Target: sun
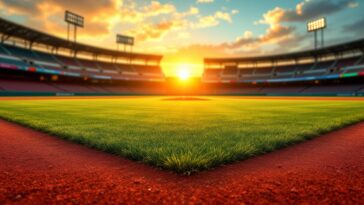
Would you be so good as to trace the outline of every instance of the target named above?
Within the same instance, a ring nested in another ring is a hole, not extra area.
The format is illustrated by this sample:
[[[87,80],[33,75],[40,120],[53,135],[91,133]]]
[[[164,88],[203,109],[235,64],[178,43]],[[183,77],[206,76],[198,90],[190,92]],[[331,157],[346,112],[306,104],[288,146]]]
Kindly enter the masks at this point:
[[[188,65],[184,64],[180,65],[178,67],[178,75],[179,79],[184,81],[189,79],[190,77],[190,67]]]
[[[178,75],[181,80],[187,80],[190,76],[189,72],[186,70],[183,70],[179,71]]]

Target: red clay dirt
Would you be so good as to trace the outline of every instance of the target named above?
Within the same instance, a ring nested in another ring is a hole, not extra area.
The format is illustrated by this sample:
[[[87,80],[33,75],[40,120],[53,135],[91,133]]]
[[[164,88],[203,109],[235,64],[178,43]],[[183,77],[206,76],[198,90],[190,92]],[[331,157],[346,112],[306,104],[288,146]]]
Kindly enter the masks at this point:
[[[106,204],[363,204],[364,197],[364,123],[360,123],[315,139],[258,157],[189,176],[182,176],[128,160],[72,143],[14,124],[0,120],[0,204]]]

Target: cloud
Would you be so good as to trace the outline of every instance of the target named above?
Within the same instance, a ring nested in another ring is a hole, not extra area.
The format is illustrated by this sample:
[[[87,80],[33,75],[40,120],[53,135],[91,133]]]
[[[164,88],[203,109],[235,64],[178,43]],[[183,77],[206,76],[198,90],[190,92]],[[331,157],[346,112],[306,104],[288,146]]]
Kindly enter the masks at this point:
[[[263,24],[267,24],[268,26],[265,33],[259,36],[255,36],[249,31],[244,32],[243,36],[237,38],[235,41],[223,43],[223,49],[233,51],[233,53],[237,53],[248,50],[255,50],[260,51],[265,47],[270,47],[270,50],[265,49],[267,51],[280,53],[298,49],[302,46],[302,42],[306,39],[306,35],[301,35],[296,32],[296,27],[289,24],[295,22],[302,22],[307,21],[313,18],[329,15],[340,11],[346,8],[353,7],[351,5],[356,2],[349,0],[329,1],[323,0],[305,0],[296,5],[295,9],[285,9],[277,7],[263,14],[263,18],[255,23]]]
[[[39,12],[39,11],[36,5],[42,1],[27,1],[21,2],[10,0],[3,0],[0,2],[1,8],[6,9],[7,7],[7,12],[13,14],[13,13],[20,14],[35,12]]]
[[[165,12],[156,12],[160,14],[164,13],[167,14],[171,14],[167,18],[163,18],[163,19],[157,22],[148,22],[146,18],[141,23],[130,30],[127,33],[136,37],[138,41],[146,41],[151,40],[158,41],[162,40],[164,36],[173,31],[187,30],[192,29],[199,29],[203,28],[212,27],[219,25],[220,21],[224,21],[232,23],[232,19],[231,14],[227,13],[228,12],[217,11],[212,15],[203,16],[199,16],[199,9],[195,7],[191,7],[187,10],[182,12],[178,12],[174,6],[170,5],[163,5],[159,3],[152,3],[152,5],[145,7],[144,11],[145,15],[151,16],[148,11],[152,10],[154,13],[157,9]],[[188,20],[187,17],[192,17],[190,16],[197,18],[197,21],[192,20]],[[181,35],[178,34],[178,39]]]
[[[362,18],[355,22],[347,25],[343,27],[342,31],[346,33],[349,32],[347,33],[352,33],[358,35],[358,36],[362,36],[364,32],[364,18]]]
[[[297,33],[296,27],[292,25],[284,25],[294,22],[301,21],[305,21],[312,17],[319,16],[323,14],[331,14],[348,7],[352,1],[343,0],[336,2],[322,1],[324,0],[312,1],[306,0],[296,5],[296,9],[288,10],[277,7],[263,14],[263,18],[259,23],[269,24],[264,34],[255,36],[251,31],[246,31],[234,41],[217,44],[203,45],[198,44],[185,47],[179,51],[179,55],[184,54],[192,53],[195,55],[200,55],[197,53],[202,53],[206,56],[217,56],[221,57],[242,55],[247,56],[272,53],[282,53],[300,49],[303,45],[303,41],[307,39],[307,35]],[[217,24],[216,19],[216,15],[206,17],[203,19],[205,23],[200,23],[201,25],[206,24]],[[325,9],[316,9],[316,7],[325,7]],[[238,14],[238,10],[232,13]]]
[[[156,0],[153,0],[143,4],[137,2],[133,0],[101,0],[97,1],[81,0],[76,1],[72,0],[29,0],[25,1],[17,0],[2,0],[0,3],[0,10],[9,16],[16,15],[25,17],[26,22],[21,22],[41,30],[50,30],[54,35],[64,36],[65,30],[65,24],[63,21],[64,10],[70,10],[85,17],[85,29],[79,32],[80,38],[90,38],[95,36],[107,39],[110,39],[110,34],[122,29],[122,33],[134,35],[139,43],[145,41],[156,41],[160,40],[168,34],[174,31],[183,30],[200,29],[219,25],[220,21],[232,22],[232,14],[225,12],[217,11],[212,15],[201,16],[198,8],[192,6],[186,10],[182,11],[178,11],[175,5],[171,3],[162,3]]]
[[[230,23],[232,23],[232,18],[230,14],[226,12],[218,11],[213,15],[203,16],[202,16],[199,18],[197,22],[191,22],[190,24],[190,28],[204,28],[216,26],[220,24],[220,20]]]
[[[142,24],[134,29],[128,31],[127,33],[130,35],[135,36],[138,40],[139,41],[156,40],[160,40],[169,32],[174,30],[178,30],[184,27],[185,27],[186,22],[182,20],[179,21],[175,20],[165,20],[155,24],[150,23],[146,24],[146,23]]]
[[[208,3],[212,3],[215,1],[213,0],[197,0],[197,3],[201,4]]]
[[[263,18],[256,23],[267,24],[273,24],[285,22],[304,22],[315,18],[329,15],[340,11],[344,9],[349,7],[353,7],[356,2],[352,0],[341,0],[337,1],[317,0],[305,0],[298,4],[295,9],[284,9],[280,7],[277,7],[263,14]]]
[[[237,38],[235,41],[222,43],[218,44],[197,44],[186,46],[181,48],[174,54],[168,54],[168,60],[174,56],[188,56],[185,58],[191,58],[195,57],[199,58],[210,57],[223,57],[242,56],[240,55],[249,56],[263,54],[271,52],[284,52],[292,48],[297,48],[301,41],[305,38],[304,36],[296,35],[294,27],[287,27],[280,25],[275,26],[277,27],[269,27],[264,35],[255,37],[253,33],[249,31],[245,31],[242,36]],[[273,45],[273,48],[270,50],[265,50],[264,47],[269,45]]]
[[[298,49],[302,46],[302,42],[307,38],[307,35],[297,33],[296,28],[288,23],[308,21],[313,18],[329,15],[340,11],[346,8],[352,8],[358,6],[356,2],[352,0],[326,1],[327,0],[304,0],[296,5],[295,9],[285,9],[277,7],[268,11],[263,14],[263,18],[256,23],[267,24],[268,27],[263,35],[256,36],[250,31],[245,31],[242,36],[237,37],[235,41],[222,43],[217,45],[205,45],[196,47],[200,50],[205,50],[207,54],[219,54],[216,56],[239,55],[237,54],[250,55],[255,55],[265,53],[278,53],[287,52]],[[346,27],[346,29],[354,31],[358,33],[363,32],[364,24],[364,19]]]
[[[110,14],[114,14],[117,12],[116,7],[123,1],[109,0],[95,1],[81,0],[77,1],[65,0],[29,0],[25,1],[5,0],[0,1],[0,9],[7,11],[5,12],[7,16],[15,15],[24,16],[26,20],[25,24],[40,30],[46,30],[50,31],[54,34],[63,36],[65,32],[65,24],[63,21],[64,11],[67,9],[85,16],[86,20],[85,29],[79,34],[82,36],[100,36],[109,34],[110,25],[109,20]]]
[[[225,49],[235,50],[248,49],[256,49],[256,48],[265,46],[269,44],[277,45],[278,44],[284,43],[286,41],[297,41],[295,32],[295,28],[293,27],[284,26],[277,24],[272,26],[267,29],[265,34],[262,35],[257,37],[253,37],[253,33],[249,31],[244,32],[243,36],[238,38],[233,42],[223,44]]]
[[[213,27],[219,25],[220,22],[218,21],[216,17],[211,15],[212,16],[206,16],[200,17],[196,23],[195,22],[191,23],[191,28],[202,28]]]
[[[357,2],[350,2],[348,5],[349,8],[355,8],[359,7],[359,3]]]
[[[224,20],[227,22],[232,23],[232,19],[230,14],[226,12],[223,12],[219,11],[215,13],[215,17],[219,19]]]
[[[176,12],[176,8],[174,5],[170,4],[161,4],[160,2],[156,1],[152,1],[150,5],[144,7],[143,10],[148,16],[157,16],[165,14],[168,14]]]
[[[276,43],[281,41],[285,39],[290,36],[292,36],[294,35],[295,27],[285,26],[277,24],[268,28],[266,34],[258,38],[263,43]]]
[[[236,9],[235,9],[230,12],[234,15],[235,15],[239,13],[240,11]]]

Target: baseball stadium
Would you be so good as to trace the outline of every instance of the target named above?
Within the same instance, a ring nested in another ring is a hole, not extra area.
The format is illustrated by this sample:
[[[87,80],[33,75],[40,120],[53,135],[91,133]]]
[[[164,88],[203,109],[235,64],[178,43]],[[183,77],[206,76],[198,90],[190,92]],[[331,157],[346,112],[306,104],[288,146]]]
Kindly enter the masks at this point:
[[[199,0],[175,1],[114,0],[96,1],[14,1],[0,0],[0,204],[362,204],[364,200],[364,21],[362,2],[351,0],[284,0],[280,2]]]

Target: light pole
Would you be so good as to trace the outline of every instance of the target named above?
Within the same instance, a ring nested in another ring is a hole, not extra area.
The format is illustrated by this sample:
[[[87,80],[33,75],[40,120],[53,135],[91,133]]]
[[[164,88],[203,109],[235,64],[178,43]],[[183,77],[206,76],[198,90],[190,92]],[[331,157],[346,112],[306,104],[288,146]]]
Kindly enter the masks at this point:
[[[65,21],[67,24],[67,39],[69,42],[70,38],[70,26],[73,25],[74,27],[74,43],[76,43],[77,39],[77,27],[83,28],[84,26],[84,17],[83,17],[79,15],[74,13],[67,10],[65,12]]]
[[[318,32],[321,31],[321,46],[323,49],[324,45],[324,29],[327,27],[326,18],[321,18],[316,20],[308,22],[307,25],[307,31],[310,32],[314,32],[314,40],[315,50],[319,49],[318,48]]]
[[[130,53],[129,64],[131,67],[132,61],[132,54],[133,50],[132,49],[134,45],[134,37],[127,36],[119,34],[117,34],[116,37],[117,50],[119,50],[119,44],[124,45],[124,51],[125,53],[128,45],[130,48]]]

